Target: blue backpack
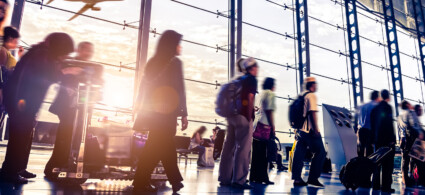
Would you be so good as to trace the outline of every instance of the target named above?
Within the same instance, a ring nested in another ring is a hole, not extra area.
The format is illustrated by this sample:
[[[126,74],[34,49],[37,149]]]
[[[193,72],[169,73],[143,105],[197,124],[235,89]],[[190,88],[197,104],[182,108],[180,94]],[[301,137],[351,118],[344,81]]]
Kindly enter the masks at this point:
[[[241,109],[241,98],[242,84],[243,80],[247,77],[243,76],[242,76],[223,85],[221,87],[218,94],[216,101],[216,106],[215,110],[218,115],[222,117],[230,117],[238,114]]]
[[[304,115],[305,97],[311,92],[308,92],[303,95],[298,96],[298,98],[294,101],[292,103],[289,107],[289,121],[292,128],[296,129],[300,129],[302,128],[304,123],[307,118],[307,117],[302,116]]]

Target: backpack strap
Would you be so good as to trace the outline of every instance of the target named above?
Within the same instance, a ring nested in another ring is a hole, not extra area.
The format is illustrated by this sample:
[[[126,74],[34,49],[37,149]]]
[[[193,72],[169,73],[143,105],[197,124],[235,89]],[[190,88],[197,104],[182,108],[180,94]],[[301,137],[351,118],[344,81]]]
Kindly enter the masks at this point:
[[[304,113],[305,101],[305,97],[312,92],[309,91],[305,93],[305,95],[304,93],[302,97],[303,101],[303,111]],[[310,113],[308,112],[306,112],[306,115],[303,122],[304,124],[307,119],[307,131],[309,131],[309,128],[308,117]]]

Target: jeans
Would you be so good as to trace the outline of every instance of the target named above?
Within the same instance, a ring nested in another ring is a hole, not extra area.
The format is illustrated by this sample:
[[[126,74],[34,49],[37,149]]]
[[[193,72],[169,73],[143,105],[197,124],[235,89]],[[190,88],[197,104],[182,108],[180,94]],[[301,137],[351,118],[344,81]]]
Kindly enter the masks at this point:
[[[358,154],[359,157],[366,157],[372,154],[374,149],[373,146],[374,135],[370,129],[362,128],[358,131]]]
[[[202,156],[204,155],[205,151],[205,147],[200,145],[196,147],[191,150],[199,152],[198,153],[198,164],[199,166],[202,160]]]
[[[373,175],[373,188],[376,189],[380,189],[386,191],[390,190],[393,180],[392,182],[392,177],[394,166],[395,147],[382,161],[382,165],[378,167]],[[377,150],[381,147],[386,147],[384,146],[378,146],[374,149]]]
[[[232,117],[227,118],[228,122],[228,131],[226,139],[224,145],[221,157],[219,169],[219,175],[218,180],[223,183],[227,184],[234,183],[241,184],[241,185],[245,184],[249,171],[249,167],[251,156],[251,149],[253,137],[253,123],[247,120],[245,116],[241,115],[237,115]]]
[[[301,174],[303,167],[304,163],[303,163],[306,153],[308,147],[313,154],[313,157],[311,163],[308,181],[315,181],[320,177],[325,159],[326,158],[326,154],[323,143],[321,137],[316,137],[310,130],[310,133],[307,133],[300,131],[298,141],[295,148],[292,169],[292,180],[301,180]]]

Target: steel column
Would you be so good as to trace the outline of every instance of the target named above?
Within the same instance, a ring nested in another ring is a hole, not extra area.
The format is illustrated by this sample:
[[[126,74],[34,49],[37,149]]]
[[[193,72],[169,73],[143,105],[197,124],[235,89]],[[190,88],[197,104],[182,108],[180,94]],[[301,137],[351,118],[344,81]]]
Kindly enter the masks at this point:
[[[394,9],[392,0],[382,0],[382,4],[385,22],[386,33],[387,37],[387,47],[389,55],[389,59],[391,71],[393,90],[394,100],[396,108],[395,108],[397,117],[399,114],[398,105],[404,98],[403,91],[402,78],[399,49],[397,34],[396,25],[396,21],[394,13]]]
[[[420,59],[422,67],[423,73],[423,78],[425,81],[425,58],[424,54],[425,50],[425,43],[421,41],[424,40],[425,40],[425,19],[421,1],[419,0],[412,0],[416,27],[417,33],[417,38],[419,47]]]
[[[139,85],[141,80],[142,73],[147,60],[147,55],[149,40],[150,26],[151,12],[152,0],[141,0],[141,4],[139,24],[138,35],[137,50],[136,63],[135,74],[134,85],[133,106],[133,110],[135,107],[138,94]]]
[[[230,38],[229,39],[230,43],[229,44],[230,49],[229,50],[229,58],[230,78],[233,78],[235,75],[235,27],[236,29],[235,22],[235,8],[236,10],[235,0],[230,0],[230,16],[229,21],[230,19],[229,30],[230,31],[229,34]]]
[[[345,0],[345,8],[347,28],[348,40],[350,58],[351,70],[351,76],[353,91],[354,103],[354,107],[357,108],[364,100],[363,90],[362,69],[361,62],[360,41],[359,30],[358,26],[357,13],[356,4],[357,0]],[[351,9],[350,7],[351,4]]]
[[[310,76],[310,58],[309,41],[308,18],[307,0],[296,0],[296,14],[297,32],[298,52],[298,56],[299,62],[298,62],[300,84],[301,88],[303,83],[304,77],[304,72],[307,77]]]
[[[25,4],[25,0],[15,0],[14,4],[13,5],[13,11],[11,21],[11,25],[17,29],[20,30],[22,19]]]
[[[236,59],[240,59],[242,56],[242,20],[242,13],[243,7],[242,0],[237,0],[237,39],[236,44],[237,42],[236,53]]]

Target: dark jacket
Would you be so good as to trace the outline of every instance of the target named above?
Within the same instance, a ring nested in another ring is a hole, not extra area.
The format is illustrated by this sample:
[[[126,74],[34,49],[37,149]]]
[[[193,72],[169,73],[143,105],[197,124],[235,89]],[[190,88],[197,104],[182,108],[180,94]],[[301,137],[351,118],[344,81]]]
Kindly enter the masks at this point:
[[[392,107],[386,101],[382,101],[372,110],[371,115],[371,124],[373,132],[375,132],[375,143],[378,147],[381,146],[390,146],[396,142],[396,135],[394,125]]]
[[[164,71],[162,71],[156,75],[145,75],[142,81],[139,92],[138,102],[141,102],[141,108],[140,112],[156,113],[159,114],[178,116],[188,116],[187,110],[185,89],[183,77],[183,71],[182,62],[175,56],[169,63]],[[152,61],[149,61],[147,64],[148,67]]]
[[[41,44],[35,46],[28,51],[17,64],[17,65],[11,77],[6,84],[4,90],[4,102],[6,110],[9,114],[14,114],[17,110],[19,101],[21,106],[19,111],[35,115],[39,110],[49,87],[52,83],[56,82],[61,73],[59,64],[49,56],[48,48],[45,45]]]

